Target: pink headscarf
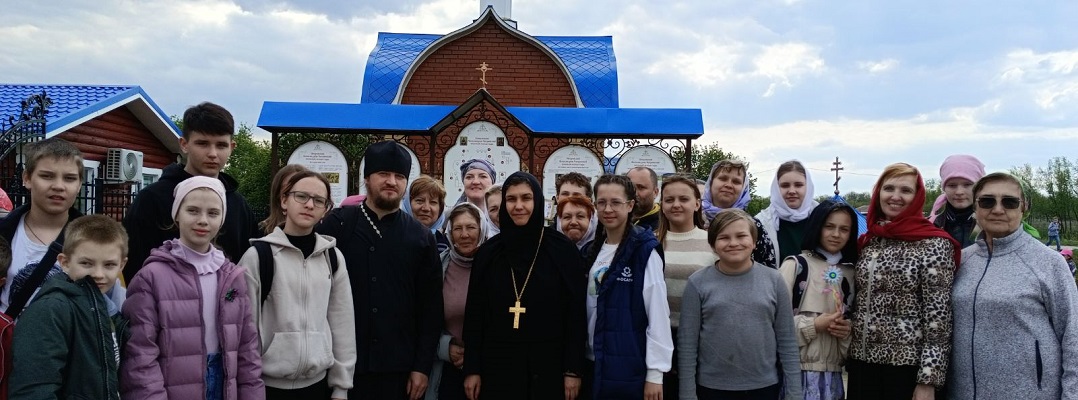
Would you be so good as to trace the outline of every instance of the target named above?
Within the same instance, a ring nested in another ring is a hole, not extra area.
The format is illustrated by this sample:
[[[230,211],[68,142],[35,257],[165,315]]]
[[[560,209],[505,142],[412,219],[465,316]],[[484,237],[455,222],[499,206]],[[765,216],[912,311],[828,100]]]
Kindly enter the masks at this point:
[[[941,187],[945,187],[947,182],[953,178],[963,178],[975,183],[985,175],[985,169],[983,164],[975,156],[958,154],[947,157],[940,168]],[[938,196],[935,200],[929,216],[929,221],[934,222],[947,200],[945,193]]]

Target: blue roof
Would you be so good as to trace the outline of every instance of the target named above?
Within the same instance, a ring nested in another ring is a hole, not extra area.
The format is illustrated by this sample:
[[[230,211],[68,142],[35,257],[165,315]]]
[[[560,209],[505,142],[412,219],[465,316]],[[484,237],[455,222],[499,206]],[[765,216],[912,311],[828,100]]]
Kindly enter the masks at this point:
[[[611,36],[580,37],[537,36],[535,38],[553,50],[566,66],[576,85],[583,107],[619,108],[616,61]],[[378,34],[378,40],[368,59],[363,79],[362,103],[391,104],[394,99],[405,75],[411,65],[430,44],[439,39],[443,35],[390,33],[383,32]]]
[[[426,105],[315,103],[264,102],[257,125],[265,130],[281,132],[340,130],[365,130],[369,131],[429,133],[432,128],[456,110],[458,106]],[[530,107],[507,107],[506,110],[533,132],[540,135],[572,135],[674,137],[696,138],[703,134],[702,112],[698,109],[645,109]]]
[[[35,94],[45,91],[52,102],[48,109],[46,129],[47,135],[89,115],[115,107],[116,103],[140,94],[151,108],[164,119],[174,134],[179,135],[179,130],[165,113],[159,108],[139,86],[101,85],[43,85],[21,84],[0,84],[0,117],[6,122],[8,115],[18,118],[20,111],[20,102]]]

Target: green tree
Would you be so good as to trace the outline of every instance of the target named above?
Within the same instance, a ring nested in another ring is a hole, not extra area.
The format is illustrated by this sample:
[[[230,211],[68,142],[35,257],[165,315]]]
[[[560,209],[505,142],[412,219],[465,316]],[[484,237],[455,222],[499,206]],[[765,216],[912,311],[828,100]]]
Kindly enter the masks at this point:
[[[250,127],[242,123],[234,137],[236,145],[223,171],[239,182],[239,190],[258,217],[263,217],[268,212],[271,175],[270,154],[270,145],[268,141],[254,139]]]
[[[939,179],[932,178],[925,181],[926,199],[923,208],[923,212],[926,216],[930,211],[937,197],[939,197],[942,193],[942,187]]]

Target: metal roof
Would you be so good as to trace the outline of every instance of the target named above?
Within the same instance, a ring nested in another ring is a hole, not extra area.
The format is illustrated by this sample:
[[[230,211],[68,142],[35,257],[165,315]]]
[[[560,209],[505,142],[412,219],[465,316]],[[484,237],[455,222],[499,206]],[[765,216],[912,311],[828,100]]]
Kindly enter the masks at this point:
[[[409,133],[429,133],[432,128],[456,110],[458,106],[428,105],[317,103],[267,102],[263,105],[257,125],[264,129],[281,133],[303,131],[330,131],[334,130]],[[704,133],[701,109],[643,109],[597,108],[523,107],[506,107],[507,111],[534,133],[540,135],[605,136],[643,136],[661,138],[697,138]]]
[[[619,104],[616,61],[611,36],[580,37],[536,36],[534,37],[555,52],[568,69],[577,87],[581,101],[585,107],[606,108],[617,108]],[[381,32],[367,62],[363,80],[362,103],[373,104],[391,104],[408,70],[419,55],[432,43],[444,35],[393,33]]]
[[[139,85],[60,85],[38,84],[0,84],[0,117],[6,121],[8,116],[19,118],[20,102],[35,94],[40,94],[43,90],[51,100],[46,117],[46,135],[50,137],[63,132],[85,121],[122,106],[127,106],[171,151],[180,152],[175,138],[180,136],[180,131],[168,115],[155,104]]]

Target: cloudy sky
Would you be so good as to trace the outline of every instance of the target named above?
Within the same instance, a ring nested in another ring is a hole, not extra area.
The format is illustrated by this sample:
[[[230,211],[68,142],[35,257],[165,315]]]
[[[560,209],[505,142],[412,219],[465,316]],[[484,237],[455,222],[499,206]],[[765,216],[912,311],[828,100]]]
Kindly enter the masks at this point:
[[[1074,158],[1078,142],[1078,28],[1073,28],[1078,1],[943,1],[704,0],[696,1],[594,0],[517,0],[511,13],[522,31],[535,35],[612,35],[619,65],[621,107],[702,108],[706,132],[699,143],[716,143],[750,161],[761,186],[758,193],[766,196],[776,165],[792,157],[804,161],[815,176],[817,194],[830,193],[833,175],[827,170],[836,155],[846,164],[842,190],[868,191],[882,167],[898,160],[918,165],[929,179],[938,175],[939,164],[948,154],[969,153],[980,157],[992,171],[1026,163],[1043,167],[1053,155]],[[263,101],[359,102],[364,64],[379,31],[444,34],[468,24],[479,14],[479,0],[233,0],[80,0],[20,2],[0,0],[0,83],[140,84],[168,114],[180,114],[188,106],[207,99],[227,106],[242,121],[254,126]]]

